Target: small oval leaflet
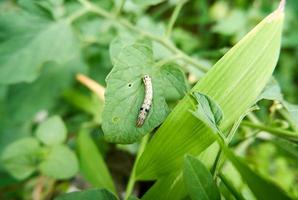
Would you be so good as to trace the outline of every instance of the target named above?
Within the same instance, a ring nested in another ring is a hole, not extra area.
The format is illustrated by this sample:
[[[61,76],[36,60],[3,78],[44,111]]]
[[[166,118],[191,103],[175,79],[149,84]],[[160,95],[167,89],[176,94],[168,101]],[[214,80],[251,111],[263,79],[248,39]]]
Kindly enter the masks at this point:
[[[141,127],[143,125],[147,115],[149,112],[152,104],[153,94],[152,84],[151,77],[148,75],[144,75],[143,80],[143,81],[145,88],[145,95],[143,103],[140,109],[139,115],[138,116],[136,125],[137,127]]]

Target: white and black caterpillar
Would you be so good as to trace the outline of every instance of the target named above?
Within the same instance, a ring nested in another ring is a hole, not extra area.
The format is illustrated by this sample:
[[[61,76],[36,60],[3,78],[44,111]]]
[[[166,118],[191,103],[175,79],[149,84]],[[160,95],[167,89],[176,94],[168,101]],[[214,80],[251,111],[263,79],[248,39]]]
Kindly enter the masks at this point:
[[[143,125],[146,118],[150,110],[152,104],[153,94],[152,81],[149,75],[144,75],[143,80],[144,85],[145,89],[145,93],[144,100],[139,112],[136,124],[137,127],[141,127]]]

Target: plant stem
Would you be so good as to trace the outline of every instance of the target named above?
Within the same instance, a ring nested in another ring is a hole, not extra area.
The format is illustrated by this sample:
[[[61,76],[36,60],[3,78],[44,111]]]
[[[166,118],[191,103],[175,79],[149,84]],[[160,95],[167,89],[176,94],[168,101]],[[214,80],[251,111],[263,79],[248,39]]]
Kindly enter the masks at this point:
[[[165,35],[166,38],[169,38],[170,36],[175,23],[181,10],[183,6],[186,2],[186,0],[180,0],[177,4],[171,16],[167,29]]]
[[[297,142],[298,140],[298,133],[282,129],[279,128],[269,127],[262,124],[257,124],[247,121],[242,121],[241,125],[242,125],[250,127],[259,129],[265,131],[274,135],[280,137]]]
[[[242,121],[245,117],[246,116],[252,113],[252,111],[256,109],[256,107],[251,107],[242,115],[240,117],[234,124],[229,132],[228,132],[226,141],[226,143],[228,147],[231,142]],[[225,161],[225,157],[224,154],[221,149],[220,149],[218,153],[212,169],[214,179],[215,178],[216,178]]]
[[[178,56],[184,61],[188,63],[193,65],[199,69],[204,72],[208,72],[208,68],[204,66],[194,59],[190,57],[182,51],[179,49],[167,39],[153,34],[149,32],[142,30],[144,29],[139,28],[128,21],[126,19],[118,17],[118,18],[114,15],[108,12],[100,7],[96,5],[95,5],[87,0],[78,0],[87,10],[105,18],[112,20],[117,24],[118,24],[126,28],[131,31],[155,41],[159,43],[165,47],[174,54]]]
[[[240,192],[237,191],[237,190],[227,178],[221,173],[220,172],[219,176],[222,182],[228,189],[233,195],[234,196],[236,200],[245,200],[245,199]]]
[[[133,190],[135,182],[136,182],[135,176],[135,172],[138,161],[140,157],[145,149],[146,146],[149,139],[149,134],[147,134],[142,140],[139,147],[135,162],[134,163],[131,175],[130,176],[127,186],[125,196],[125,200],[127,200],[131,194]]]
[[[283,109],[279,109],[277,110],[280,115],[289,123],[292,129],[296,132],[298,132],[298,128],[293,120],[287,111]]]
[[[163,59],[155,63],[154,66],[158,67],[162,67],[164,65],[172,62],[176,60],[182,58],[179,56],[175,56],[175,55],[168,58],[164,59]]]
[[[84,85],[97,95],[103,102],[104,100],[104,98],[105,88],[99,84],[95,81],[88,77],[82,74],[78,74],[77,73],[76,78],[80,83]]]
[[[42,193],[44,188],[45,180],[46,182],[46,177],[42,176],[41,176],[37,178],[36,184],[33,191],[32,198],[34,200],[38,200],[42,199],[43,194]]]
[[[120,5],[116,8],[116,12],[115,13],[116,17],[120,15],[121,15],[121,13],[123,9],[125,2],[125,0],[121,0],[120,3]]]
[[[67,22],[68,20],[70,24],[71,23],[77,19],[81,17],[89,12],[89,10],[84,7],[84,8],[81,9],[69,16],[68,15]]]

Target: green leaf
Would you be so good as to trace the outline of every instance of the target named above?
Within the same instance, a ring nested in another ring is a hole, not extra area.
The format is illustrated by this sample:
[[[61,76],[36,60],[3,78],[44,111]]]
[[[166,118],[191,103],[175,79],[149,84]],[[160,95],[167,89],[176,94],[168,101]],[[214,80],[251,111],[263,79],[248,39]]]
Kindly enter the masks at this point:
[[[78,161],[76,156],[74,152],[64,145],[58,145],[50,148],[49,152],[46,154],[42,162],[38,166],[40,170],[43,174],[56,179],[67,179],[73,177],[78,171],[79,166],[78,165]]]
[[[65,125],[60,116],[53,116],[40,124],[37,129],[36,131],[36,135],[39,140],[43,143],[49,146],[57,145],[58,144],[62,144],[66,139],[67,134],[67,130]]]
[[[291,199],[288,195],[277,186],[271,182],[263,178],[259,175],[247,165],[245,161],[238,157],[234,155],[234,153],[230,150],[223,144],[220,145],[228,158],[237,169],[241,176],[253,193],[257,199],[265,199],[280,200],[284,200]]]
[[[287,140],[280,138],[274,138],[276,139],[272,140],[273,143],[280,148],[293,157],[293,158],[298,159],[298,144],[291,142],[290,142]]]
[[[104,189],[91,189],[87,190],[78,192],[73,192],[65,194],[64,194],[54,199],[57,200],[117,200],[117,198],[111,193],[108,190]]]
[[[246,26],[248,16],[247,18],[246,13],[242,12],[244,11],[234,9],[230,14],[230,15],[225,18],[224,18],[217,22],[213,28],[213,31],[224,35],[231,35],[242,33]]]
[[[183,97],[188,88],[184,73],[181,69],[181,67],[174,63],[169,63],[161,64],[157,63],[156,65],[160,67],[160,78],[162,79],[165,98],[168,100],[176,100]],[[110,55],[113,63],[114,65],[120,53],[125,47],[134,45],[135,42],[136,44],[136,40],[133,36],[124,36],[115,39],[110,46]],[[150,46],[151,47],[149,48],[153,48],[153,54],[159,53],[157,54],[159,55],[151,55],[151,53],[150,52],[150,56],[152,56],[156,59],[158,59],[154,57],[160,56],[161,53],[158,50],[154,49],[154,43],[153,43],[152,47],[150,42]],[[155,29],[157,27],[153,25],[152,25]],[[149,41],[144,40],[144,42],[149,42]],[[128,58],[127,62],[131,61]],[[168,55],[169,56],[172,54]]]
[[[280,102],[285,108],[288,111],[296,126],[297,128],[298,126],[298,105],[295,105],[290,103],[285,100],[281,91],[280,87],[278,83],[275,79],[272,79],[266,86],[264,90],[257,100],[258,101],[263,99],[272,100],[276,100]]]
[[[288,111],[290,115],[295,123],[296,127],[298,127],[298,105],[296,105],[289,103],[285,101],[282,102],[285,107]]]
[[[226,176],[221,173],[219,175],[221,181],[224,185],[229,191],[230,193],[234,195],[235,199],[240,200],[244,200],[246,199],[242,196],[241,192],[236,189],[232,183]],[[221,194],[224,195],[222,191],[221,190]]]
[[[194,87],[190,92],[199,92],[207,95],[217,102],[226,117],[222,122],[220,128],[224,132],[253,104],[263,89],[270,78],[275,67],[278,59],[280,48],[283,19],[283,14],[282,9],[278,9],[264,20],[258,25],[216,63],[210,70]],[[215,139],[211,131],[203,122],[199,122],[189,111],[194,109],[193,99],[188,94],[184,99],[180,101],[151,139],[139,161],[136,170],[136,177],[139,179],[148,180],[157,178],[181,169],[183,164],[183,158],[186,153],[197,155],[213,143]]]
[[[47,111],[52,109],[57,101],[56,101],[65,89],[70,87],[74,79],[74,74],[77,72],[81,72],[85,71],[85,66],[83,65],[81,60],[75,60],[77,61],[70,62],[62,66],[51,62],[45,64],[40,75],[34,82],[30,83],[21,83],[10,86],[8,92],[6,105],[8,112],[9,117],[15,121],[21,122],[31,120],[38,112],[43,111]],[[19,99],[23,99],[21,104]]]
[[[103,113],[103,118],[102,125],[106,140],[110,142],[121,143],[132,143],[138,141],[146,134],[150,132],[164,120],[168,112],[168,108],[165,99],[168,95],[163,93],[167,88],[163,87],[171,85],[180,96],[186,92],[185,79],[182,72],[178,72],[176,64],[167,64],[162,66],[158,66],[154,64],[152,48],[151,42],[147,40],[128,41],[126,44],[123,40],[116,40],[112,43],[110,51],[114,66],[111,72],[107,78],[107,88],[105,94],[105,105]],[[152,105],[144,124],[141,128],[136,127],[136,123],[139,111],[144,98],[144,86],[142,79],[145,74],[147,74],[152,78],[153,94],[153,100]]]
[[[18,123],[6,117],[2,117],[0,120],[0,155],[1,155],[3,151],[7,146],[16,141],[20,139],[22,139],[26,137],[30,137],[32,135],[31,126],[32,126],[31,123]],[[3,116],[8,116],[6,111],[4,112],[0,111],[1,113],[0,115]],[[1,161],[0,164],[0,169],[3,168],[2,165]],[[0,108],[1,106],[5,107],[5,104],[1,105],[0,104]]]
[[[131,196],[127,199],[130,200],[139,200],[137,197]]]
[[[220,195],[217,187],[210,172],[209,171],[199,160],[191,156],[187,155],[185,158],[184,163],[184,169],[183,171],[184,181],[190,195],[193,200],[218,200],[220,199]]]
[[[53,19],[53,17],[51,11],[41,4],[45,2],[44,0],[18,0],[18,4],[24,9],[30,13],[34,13],[36,15],[49,19]]]
[[[115,187],[114,185],[110,174],[102,156],[98,150],[95,144],[92,140],[87,130],[81,130],[78,137],[78,149],[80,161],[80,169],[84,176],[93,186],[106,188],[115,193],[116,193]]]
[[[197,92],[195,92],[194,91],[193,96],[196,100],[198,104],[197,105],[195,111],[191,111],[194,116],[195,116],[203,122],[215,132],[218,132],[219,128],[218,127],[223,118],[223,113],[219,105],[209,97],[207,95]]]
[[[92,115],[93,119],[93,121],[99,123],[97,124],[101,124],[102,119],[103,101],[100,99],[94,94],[91,96],[84,95],[83,93],[78,90],[77,90],[71,89],[73,90],[68,90],[64,92],[63,96],[65,100],[73,106],[87,113]]]
[[[179,171],[179,173],[175,172],[166,176],[160,177],[148,191],[142,196],[142,200],[161,199],[181,200],[182,199],[184,200],[191,199],[188,194],[188,192],[185,184],[183,178],[183,171]],[[197,158],[201,159],[201,155]]]
[[[283,96],[281,92],[281,90],[279,86],[277,81],[273,78],[267,83],[263,91],[258,98],[257,101],[264,99],[271,100],[277,100],[281,101],[283,100]]]
[[[5,148],[1,157],[1,161],[2,161],[5,168],[11,175],[17,179],[21,180],[26,178],[30,176],[36,169],[37,168],[38,156],[40,149],[41,148],[37,139],[33,138],[25,138],[23,139],[17,140]]]
[[[142,196],[142,200],[163,199],[179,200],[184,199],[187,193],[182,177],[182,173],[177,176],[177,174],[173,174],[163,177],[162,177],[156,181],[152,187]]]
[[[0,61],[1,65],[0,70],[0,84],[9,84],[27,81],[33,81],[38,75],[43,64],[48,61],[55,61],[61,64],[63,64],[80,57],[79,46],[68,21],[51,21],[31,14],[26,12],[12,12],[0,16],[0,21],[2,40],[0,40]]]
[[[166,0],[133,0],[133,2],[141,6],[151,6],[156,5]]]
[[[123,50],[123,48],[134,45],[137,42],[135,38],[134,37],[126,36],[126,35],[124,36],[115,38],[111,43],[109,48],[109,52],[111,60],[114,66],[119,56]],[[149,55],[153,53],[149,52],[145,54],[147,54]],[[144,41],[148,43],[150,42],[148,41]],[[141,40],[140,42],[142,42]]]
[[[174,101],[183,98],[186,93],[188,89],[188,84],[185,77],[184,73],[181,69],[181,67],[173,63],[169,64],[165,64],[165,65],[161,67],[160,76],[161,79],[163,79],[163,87],[164,91],[163,93],[165,96],[166,100]]]

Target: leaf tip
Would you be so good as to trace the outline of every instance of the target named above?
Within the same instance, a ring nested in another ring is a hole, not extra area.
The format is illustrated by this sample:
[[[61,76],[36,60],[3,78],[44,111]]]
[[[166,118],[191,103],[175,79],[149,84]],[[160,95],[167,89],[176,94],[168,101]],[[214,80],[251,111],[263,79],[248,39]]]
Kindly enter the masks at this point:
[[[277,9],[270,15],[269,16],[268,21],[269,23],[275,21],[279,19],[282,19],[284,15],[285,6],[286,4],[286,0],[281,0]]]
[[[286,2],[286,0],[281,0],[277,10],[278,12],[283,13],[285,8]]]

